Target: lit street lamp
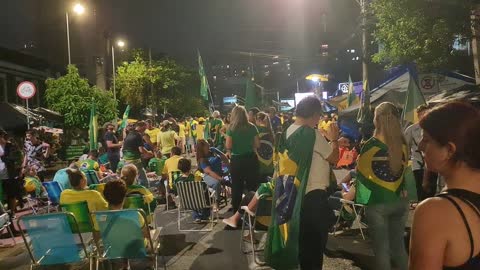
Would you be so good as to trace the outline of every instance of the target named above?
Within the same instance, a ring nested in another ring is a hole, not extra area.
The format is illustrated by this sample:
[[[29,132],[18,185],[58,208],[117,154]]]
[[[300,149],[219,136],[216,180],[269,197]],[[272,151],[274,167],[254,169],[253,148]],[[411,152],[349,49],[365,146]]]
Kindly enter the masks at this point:
[[[66,15],[66,21],[67,43],[68,59],[68,63],[70,66],[71,62],[71,56],[70,39],[69,20],[69,14],[67,10]],[[78,15],[82,15],[85,11],[85,7],[82,4],[78,3],[76,4],[75,4],[73,8],[73,12]]]
[[[115,102],[117,101],[116,96],[116,79],[115,60],[115,48],[113,43],[111,48],[112,56],[112,63],[113,71],[112,69],[113,75],[113,94]],[[125,46],[125,42],[122,40],[118,40],[116,43],[116,44],[119,48],[123,48]]]

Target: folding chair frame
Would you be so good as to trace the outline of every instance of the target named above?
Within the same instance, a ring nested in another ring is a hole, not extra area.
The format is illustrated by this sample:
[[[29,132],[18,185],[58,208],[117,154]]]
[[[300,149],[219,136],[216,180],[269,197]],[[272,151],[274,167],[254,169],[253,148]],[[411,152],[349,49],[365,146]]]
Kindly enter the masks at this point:
[[[38,261],[34,258],[33,254],[30,248],[30,245],[26,238],[24,230],[20,230],[23,239],[28,252],[32,262],[30,265],[30,269],[32,270],[34,266],[36,267],[41,265],[41,261],[49,254],[44,254]],[[93,260],[95,259],[93,255],[88,253],[87,250],[86,246],[81,233],[73,233],[72,231],[72,234],[77,234],[80,240],[81,244],[81,246],[85,254],[89,261],[89,269],[92,270],[93,268]],[[64,212],[65,215],[70,217],[73,220],[76,227],[77,231],[79,231],[78,223],[77,222],[74,215],[73,214],[68,212]],[[20,227],[20,223],[22,219],[22,217],[21,217],[17,220],[17,225],[19,229]],[[58,213],[53,214],[58,216]],[[47,214],[45,215],[49,215],[51,214]]]
[[[219,216],[218,211],[214,214],[213,207],[215,203],[216,205],[216,193],[214,192],[210,192],[207,187],[207,189],[209,193],[209,202],[210,206],[208,207],[210,210],[210,215],[208,223],[210,223],[210,228],[206,229],[183,229],[181,228],[181,224],[182,214],[191,212],[194,210],[182,210],[181,200],[179,200],[177,208],[178,210],[178,217],[177,221],[178,229],[181,232],[211,232],[218,221],[219,220]]]
[[[242,227],[240,235],[240,247],[241,251],[245,254],[252,253],[253,258],[255,263],[260,266],[262,266],[266,265],[266,262],[264,262],[260,261],[256,255],[256,252],[259,252],[264,250],[264,248],[260,248],[256,247],[254,240],[254,234],[259,231],[255,230],[256,219],[258,207],[257,208],[254,215],[253,216],[248,213],[245,209],[248,209],[248,206],[243,206],[240,208],[244,211],[242,219]],[[244,241],[245,226],[248,219],[248,225],[247,223],[252,248],[250,251],[246,251],[244,247]],[[261,196],[258,200],[259,202],[266,199],[266,196]]]
[[[149,244],[152,250],[151,249],[151,254],[146,256],[149,258],[153,257],[154,260],[153,265],[154,269],[157,270],[158,268],[158,252],[160,248],[160,240],[158,239],[153,240],[151,236],[149,231],[147,238]],[[96,261],[96,268],[94,269],[98,270],[99,268],[99,263],[102,261],[106,261],[111,260],[104,257],[107,255],[108,249],[104,250],[102,254],[100,254],[101,247],[99,243],[98,250],[98,257]],[[128,209],[136,211],[141,214],[141,215],[146,222],[147,219],[145,212],[141,209]],[[162,254],[163,263],[164,265],[164,269],[167,269],[165,256]],[[93,212],[91,215],[92,220],[95,219],[95,215],[99,212]],[[130,269],[130,259],[127,259],[128,269]],[[142,230],[144,229],[149,230],[147,225],[145,224]],[[124,211],[122,210],[115,210],[111,211],[108,212],[120,211]]]
[[[10,227],[11,224],[12,226],[12,222],[10,221],[10,217],[8,212],[4,212],[1,216],[0,214],[0,219],[1,217],[5,217],[7,218],[7,222],[1,227],[0,228],[0,232],[4,231],[6,228],[12,239],[13,240],[13,244],[9,246],[12,247],[16,245],[16,240],[14,235]],[[0,206],[2,208],[3,208],[3,204],[2,206]]]
[[[360,230],[361,236],[362,234],[362,239],[365,240],[366,239],[362,228],[363,223],[361,221],[361,216],[365,211],[365,205],[361,204],[356,204],[355,202],[339,198],[338,197],[339,201],[343,204],[339,212],[339,215],[335,224],[334,227],[333,235],[336,236],[337,228],[338,223],[339,225],[342,210],[345,209],[345,205],[350,205],[354,211],[355,217],[354,223],[356,223]],[[357,208],[359,208],[358,212]]]

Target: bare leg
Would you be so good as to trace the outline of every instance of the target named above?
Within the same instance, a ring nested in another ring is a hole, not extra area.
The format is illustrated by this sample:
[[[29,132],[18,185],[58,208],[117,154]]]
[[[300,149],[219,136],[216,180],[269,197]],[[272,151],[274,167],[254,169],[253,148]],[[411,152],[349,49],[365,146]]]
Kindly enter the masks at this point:
[[[234,215],[227,219],[223,219],[223,223],[224,223],[233,228],[236,228],[241,218],[241,214],[237,211]]]

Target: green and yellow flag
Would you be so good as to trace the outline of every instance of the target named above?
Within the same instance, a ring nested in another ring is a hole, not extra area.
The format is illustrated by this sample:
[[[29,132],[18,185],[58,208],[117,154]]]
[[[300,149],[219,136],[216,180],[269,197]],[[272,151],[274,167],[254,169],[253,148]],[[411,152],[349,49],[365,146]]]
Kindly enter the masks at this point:
[[[209,86],[208,81],[205,70],[204,71],[203,61],[199,51],[197,51],[198,56],[199,72],[200,79],[201,81],[200,94],[203,99],[208,100],[208,96]]]
[[[368,80],[363,81],[362,97],[361,106],[358,112],[357,117],[357,122],[363,124],[367,123],[370,119],[371,117],[370,96],[369,85]]]
[[[122,119],[122,121],[119,127],[119,131],[123,130],[128,124],[128,120],[130,109],[130,105],[127,105],[127,106],[124,112]]]
[[[349,76],[349,84],[347,102],[347,108],[355,105],[360,103],[360,99],[359,98],[356,94],[354,90],[354,86],[350,74]]]
[[[403,122],[416,123],[419,121],[418,116],[416,112],[416,108],[421,105],[426,103],[425,99],[421,91],[413,78],[410,74],[410,78],[408,88],[406,95],[405,102],[402,114],[402,118]]]
[[[248,70],[248,75],[246,81],[246,85],[245,102],[245,106],[247,110],[251,108],[259,106],[258,101],[257,94],[256,92],[254,79],[251,72],[249,71]]]
[[[96,110],[96,104],[94,100],[92,100],[91,110],[90,114],[89,133],[89,138],[90,150],[97,150],[98,148],[98,116]]]

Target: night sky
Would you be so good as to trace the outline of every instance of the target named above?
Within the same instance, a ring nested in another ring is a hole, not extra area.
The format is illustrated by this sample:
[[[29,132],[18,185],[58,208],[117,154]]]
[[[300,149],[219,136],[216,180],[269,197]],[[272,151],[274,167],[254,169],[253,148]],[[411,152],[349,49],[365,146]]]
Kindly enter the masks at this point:
[[[244,52],[252,52],[260,54],[283,55],[298,59],[311,57],[321,44],[322,40],[329,39],[339,43],[345,42],[356,29],[357,15],[358,11],[354,0],[186,0],[89,0],[84,2],[87,6],[87,12],[92,15],[91,2],[96,2],[98,16],[104,23],[104,27],[115,36],[120,36],[126,39],[131,47],[151,47],[158,52],[164,52],[180,60],[193,59],[197,47],[210,59],[224,62]],[[64,37],[64,10],[76,1],[42,0],[3,0],[0,12],[0,46],[17,49],[30,40],[34,41],[39,28],[43,31],[52,32]],[[83,21],[72,21],[72,36],[79,35]],[[323,33],[322,14],[327,13],[328,36]],[[44,9],[51,9],[49,14],[39,14],[39,5]]]

